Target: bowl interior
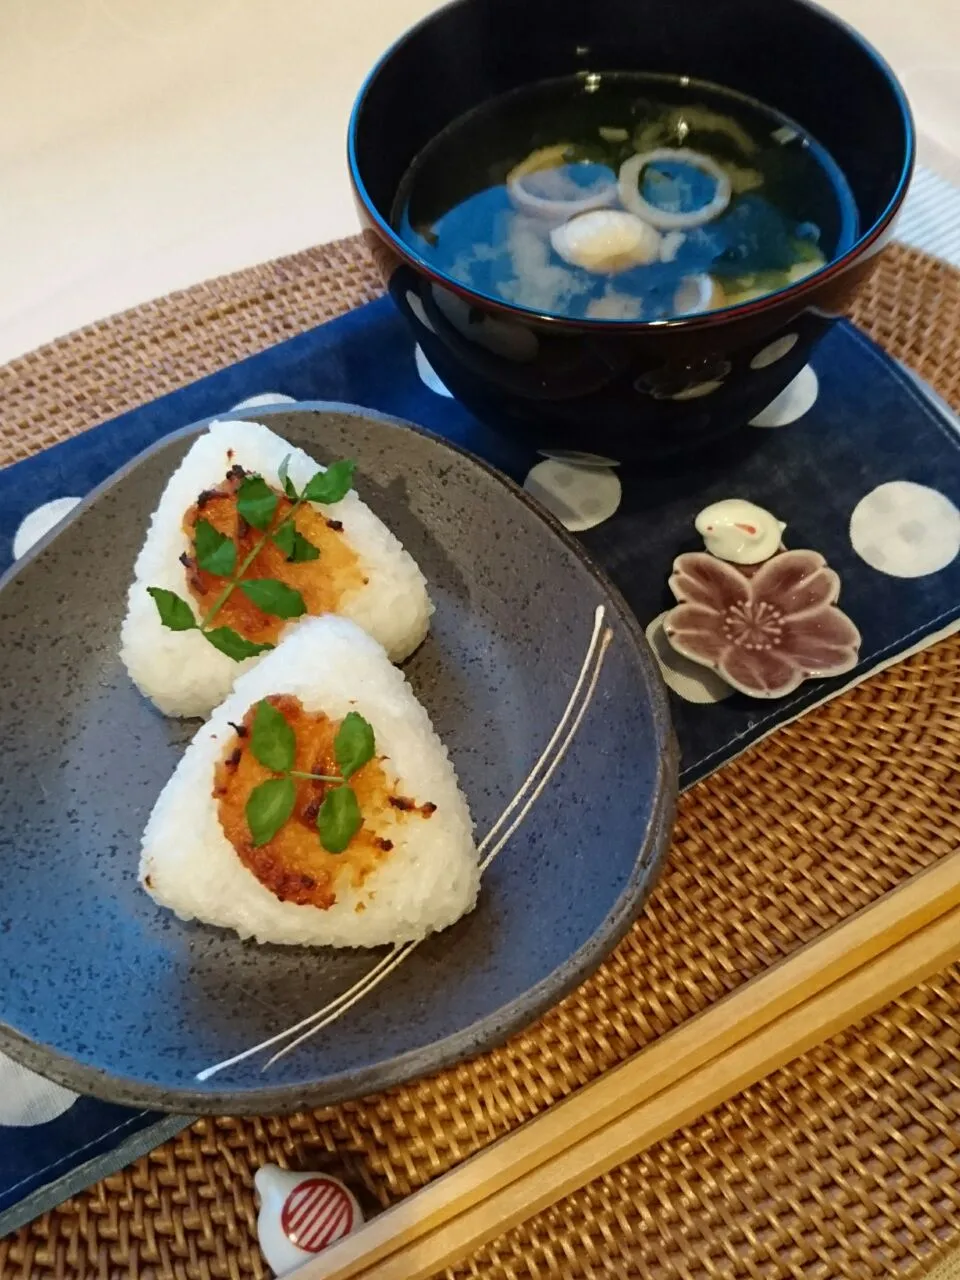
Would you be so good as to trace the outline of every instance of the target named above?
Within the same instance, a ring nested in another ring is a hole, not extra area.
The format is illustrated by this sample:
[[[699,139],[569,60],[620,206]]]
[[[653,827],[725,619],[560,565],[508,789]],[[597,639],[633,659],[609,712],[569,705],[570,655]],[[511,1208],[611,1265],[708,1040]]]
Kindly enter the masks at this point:
[[[350,145],[354,176],[373,213],[386,225],[401,177],[422,147],[457,116],[498,94],[541,79],[589,71],[636,70],[685,76],[715,82],[753,97],[798,122],[830,151],[849,181],[859,208],[861,239],[882,219],[901,194],[912,160],[912,126],[904,94],[886,64],[855,32],[819,8],[799,0],[596,0],[457,0],[419,24],[385,55],[360,94],[351,125]]]
[[[322,460],[356,457],[360,492],[421,563],[437,608],[430,637],[408,666],[409,678],[451,752],[480,834],[488,831],[551,737],[581,668],[598,604],[604,606],[614,635],[594,700],[563,763],[508,846],[485,875],[478,909],[449,930],[429,940],[356,1011],[264,1075],[256,1058],[200,1084],[194,1074],[312,1013],[367,972],[380,953],[260,946],[211,927],[182,921],[155,905],[136,883],[139,838],[151,808],[197,725],[163,718],[137,693],[117,657],[118,634],[133,561],[158,495],[191,442],[191,433],[167,439],[93,498],[66,528],[8,576],[0,594],[0,633],[6,658],[0,678],[3,717],[0,866],[5,888],[0,917],[0,1044],[28,1065],[73,1085],[122,1101],[179,1109],[260,1111],[344,1098],[429,1071],[501,1039],[555,1001],[601,959],[634,919],[655,879],[668,838],[676,769],[666,699],[657,668],[631,614],[578,548],[485,466],[440,441],[366,413],[272,412],[263,420]]]

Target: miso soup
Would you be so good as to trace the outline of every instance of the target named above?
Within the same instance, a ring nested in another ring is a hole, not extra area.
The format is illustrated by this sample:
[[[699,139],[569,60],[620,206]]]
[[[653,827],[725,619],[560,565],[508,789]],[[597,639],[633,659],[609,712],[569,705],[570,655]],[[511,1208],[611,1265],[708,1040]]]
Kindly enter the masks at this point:
[[[755,101],[710,83],[647,74],[603,73],[545,81],[496,98],[454,121],[415,158],[399,189],[391,220],[400,237],[433,267],[473,290],[541,314],[629,321],[659,321],[714,310],[763,296],[807,276],[850,247],[857,236],[857,209],[846,179],[825,149],[795,124]]]

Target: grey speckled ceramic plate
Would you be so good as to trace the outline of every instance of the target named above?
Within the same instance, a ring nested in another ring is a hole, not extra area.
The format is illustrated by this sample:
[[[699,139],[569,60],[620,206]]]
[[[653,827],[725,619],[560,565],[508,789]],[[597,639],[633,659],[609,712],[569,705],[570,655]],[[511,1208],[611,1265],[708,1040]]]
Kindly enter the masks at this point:
[[[205,925],[184,923],[155,905],[136,883],[139,840],[147,816],[197,723],[165,720],[140,697],[117,658],[118,634],[132,565],[164,484],[203,424],[167,438],[105,484],[0,582],[0,712],[4,729],[0,745],[0,1049],[56,1080],[115,1101],[181,1111],[262,1112],[337,1101],[429,1072],[499,1042],[557,1000],[597,965],[635,919],[657,875],[667,844],[676,788],[676,762],[665,692],[639,627],[620,597],[566,534],[541,514],[520,491],[472,457],[418,430],[355,409],[321,405],[256,415],[322,461],[346,455],[358,459],[358,492],[406,543],[426,574],[437,609],[431,634],[406,670],[451,752],[481,834],[494,822],[541,752],[563,711],[584,657],[597,604],[604,604],[614,633],[596,695],[567,756],[524,824],[484,877],[480,903],[472,914],[425,944],[371,996],[335,1025],[264,1073],[255,1058],[201,1084],[196,1073],[310,1014],[359,978],[380,953],[257,946]]]

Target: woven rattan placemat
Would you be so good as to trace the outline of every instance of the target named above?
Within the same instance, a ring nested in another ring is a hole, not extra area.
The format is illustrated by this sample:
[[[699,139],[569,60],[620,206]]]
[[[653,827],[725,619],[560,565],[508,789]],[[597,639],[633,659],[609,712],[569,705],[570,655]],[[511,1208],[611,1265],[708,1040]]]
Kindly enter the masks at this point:
[[[247,1277],[267,1274],[256,1244],[252,1175],[262,1161],[342,1172],[371,1204],[387,1204],[421,1185],[856,911],[960,843],[960,786],[954,764],[960,739],[960,636],[907,660],[777,733],[683,796],[669,867],[644,916],[610,960],[580,990],[503,1048],[440,1075],[373,1098],[277,1120],[208,1119],[0,1244],[3,1277]],[[457,1270],[457,1277],[595,1277],[830,1279],[906,1275],[960,1241],[960,966],[955,967],[489,1246]],[[376,279],[357,242],[345,241],[214,281],[85,329],[0,370],[1,461],[12,461],[298,332],[376,294]],[[960,409],[960,274],[916,252],[897,247],[887,254],[857,307],[859,323]]]

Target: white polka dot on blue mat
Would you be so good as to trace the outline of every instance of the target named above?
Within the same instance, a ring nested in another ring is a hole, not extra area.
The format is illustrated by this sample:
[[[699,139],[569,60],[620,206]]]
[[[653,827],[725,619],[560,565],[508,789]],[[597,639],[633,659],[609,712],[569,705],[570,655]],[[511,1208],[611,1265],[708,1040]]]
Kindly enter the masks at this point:
[[[297,403],[295,398],[282,393],[272,392],[265,392],[247,398],[231,407],[230,412],[234,412],[280,404],[293,404]]]
[[[62,497],[46,503],[30,512],[23,520],[16,531],[13,541],[13,556],[15,560],[19,559],[48,532],[70,513],[82,500],[77,497]]]
[[[811,366],[807,365],[800,372],[776,398],[759,414],[751,420],[750,425],[759,428],[775,428],[788,425],[802,418],[813,406],[816,402],[819,390],[818,378]]]
[[[415,357],[417,370],[420,377],[425,386],[436,394],[449,398],[453,398],[452,394],[443,383],[433,369],[419,345],[415,349]]]
[[[699,704],[715,704],[730,696],[734,691],[716,672],[685,657],[672,648],[663,629],[663,623],[666,613],[661,613],[646,628],[646,637],[657,660],[665,682],[671,690],[688,702]]]
[[[67,1111],[77,1099],[77,1094],[34,1073],[0,1053],[0,1126],[17,1127],[27,1127],[46,1123]]]
[[[960,552],[960,513],[954,503],[939,491],[911,481],[897,480],[880,485],[869,493],[858,503],[851,516],[849,534],[854,551],[875,570],[898,578],[917,578],[937,572],[948,566]]]
[[[583,532],[600,524],[614,515],[620,504],[622,491],[619,479],[611,469],[589,469],[549,459],[534,466],[524,480],[523,488],[572,532]]]

